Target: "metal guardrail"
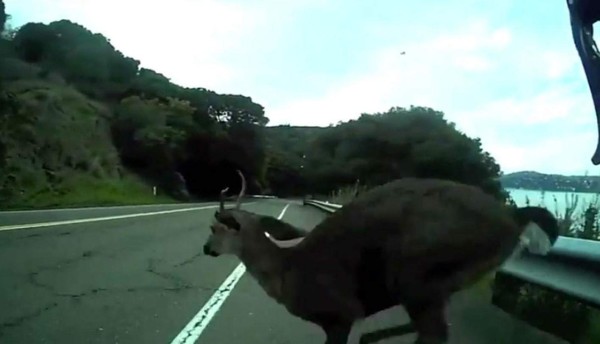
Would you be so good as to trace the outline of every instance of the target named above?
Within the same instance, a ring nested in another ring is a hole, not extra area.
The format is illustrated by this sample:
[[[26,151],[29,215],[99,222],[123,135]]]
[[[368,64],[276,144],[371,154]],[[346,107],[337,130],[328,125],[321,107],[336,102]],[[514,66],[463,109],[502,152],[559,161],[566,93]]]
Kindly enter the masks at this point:
[[[256,194],[258,195],[247,195],[246,197],[251,198],[255,198],[272,199],[276,199],[277,197],[273,195],[260,195]]]
[[[560,236],[548,256],[539,256],[530,254],[526,252],[519,258],[509,261],[500,269],[499,273],[504,273],[520,279],[552,290],[566,295],[591,306],[600,309],[600,241],[586,240]],[[321,201],[304,199],[304,204],[313,206],[330,213],[342,208],[342,205]]]
[[[342,208],[342,205],[321,201],[315,200],[310,200],[304,199],[303,204],[306,205],[311,205],[325,211],[329,212],[333,212],[338,209]]]

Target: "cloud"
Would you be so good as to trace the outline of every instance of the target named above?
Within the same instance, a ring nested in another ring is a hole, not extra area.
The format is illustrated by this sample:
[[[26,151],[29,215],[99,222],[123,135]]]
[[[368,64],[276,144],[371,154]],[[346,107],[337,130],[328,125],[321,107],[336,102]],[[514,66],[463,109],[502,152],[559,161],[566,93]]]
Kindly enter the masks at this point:
[[[594,129],[583,133],[566,132],[559,135],[548,135],[542,139],[528,140],[526,136],[520,144],[506,140],[501,140],[497,143],[492,139],[492,143],[488,145],[489,151],[501,165],[504,172],[512,172],[526,170],[535,170],[546,173],[571,174],[582,174],[588,171],[594,173],[595,168],[590,162],[596,143],[596,134]]]
[[[372,53],[369,62],[362,72],[337,80],[324,94],[287,103],[269,112],[274,121],[284,122],[291,119],[296,123],[325,125],[349,118],[354,118],[364,112],[384,111],[395,105],[423,105],[445,109],[458,102],[469,107],[473,102],[471,95],[476,82],[485,80],[477,74],[491,71],[497,64],[492,54],[507,47],[510,43],[510,32],[504,28],[491,30],[479,22],[469,25],[453,35],[447,33],[425,40],[399,46],[394,45],[382,48]]]

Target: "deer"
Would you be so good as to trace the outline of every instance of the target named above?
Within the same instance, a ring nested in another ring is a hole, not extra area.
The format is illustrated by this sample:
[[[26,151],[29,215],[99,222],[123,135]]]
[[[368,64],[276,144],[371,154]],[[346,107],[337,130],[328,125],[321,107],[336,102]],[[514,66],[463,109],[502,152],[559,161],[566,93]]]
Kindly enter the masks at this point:
[[[243,184],[234,207],[225,209],[223,199],[227,188],[221,191],[220,203],[203,249],[208,256],[235,255],[270,298],[283,305],[290,314],[320,327],[326,336],[325,344],[347,344],[353,325],[372,315],[398,305],[404,306],[411,322],[385,332],[386,337],[406,334],[407,328],[418,335],[414,343],[441,344],[449,342],[449,331],[446,310],[451,295],[479,281],[483,276],[500,268],[504,263],[527,250],[532,254],[547,255],[558,237],[558,222],[552,213],[540,206],[514,207],[500,201],[476,186],[443,179],[408,177],[397,179],[363,192],[320,222],[310,231],[301,230],[281,220],[241,209],[240,204],[245,188],[245,177],[237,170]],[[371,333],[360,336],[361,344],[381,339]]]

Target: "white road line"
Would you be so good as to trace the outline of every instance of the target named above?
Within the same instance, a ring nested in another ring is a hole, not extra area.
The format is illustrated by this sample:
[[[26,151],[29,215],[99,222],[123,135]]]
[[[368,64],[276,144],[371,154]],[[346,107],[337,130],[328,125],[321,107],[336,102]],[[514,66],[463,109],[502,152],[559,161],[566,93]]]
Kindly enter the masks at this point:
[[[111,216],[91,218],[58,221],[50,222],[27,224],[0,226],[0,231],[4,231],[21,229],[32,228],[46,227],[64,225],[94,222],[130,218],[165,214],[198,210],[214,208],[218,208],[218,205],[210,205],[212,206],[195,207],[178,209],[159,211],[155,212],[141,213],[130,214]],[[243,203],[247,205],[251,203]]]
[[[155,207],[173,207],[185,205],[185,203],[166,203],[164,204],[154,204],[132,205],[111,206],[97,207],[88,207],[66,208],[35,209],[15,210],[4,210],[0,211],[0,215],[11,214],[21,214],[35,212],[42,213],[49,212],[82,211],[107,210],[114,209],[142,208]]]
[[[245,272],[247,267],[241,262],[232,272],[215,292],[207,302],[201,309],[172,341],[171,344],[191,344],[195,343],[230,294]],[[290,204],[287,204],[279,214],[278,219],[282,219]]]
[[[154,207],[176,207],[186,205],[185,203],[164,203],[160,204],[127,205],[107,206],[103,206],[67,208],[34,209],[16,210],[0,210],[0,215],[11,214],[21,214],[34,212],[43,213],[47,212],[84,211],[104,210],[111,209],[141,208]],[[190,203],[187,205],[197,205],[209,203],[210,202],[199,202],[195,203]],[[267,197],[262,197],[256,196],[254,198],[269,198]],[[252,198],[253,195],[246,195],[246,197]]]

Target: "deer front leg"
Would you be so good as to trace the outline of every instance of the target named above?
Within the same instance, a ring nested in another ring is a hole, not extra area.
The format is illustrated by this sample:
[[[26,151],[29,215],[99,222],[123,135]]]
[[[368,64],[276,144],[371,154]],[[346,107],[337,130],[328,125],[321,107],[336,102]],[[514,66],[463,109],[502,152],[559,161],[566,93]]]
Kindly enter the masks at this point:
[[[347,344],[352,327],[352,323],[341,322],[337,323],[326,324],[323,328],[326,334],[326,339],[325,344]]]
[[[311,319],[307,319],[322,328],[326,336],[325,344],[347,344],[352,327],[353,322],[347,320],[342,318],[336,314],[325,314],[320,314],[312,315]]]
[[[406,305],[406,309],[413,323],[418,336],[414,344],[447,344],[449,335],[448,326],[445,313],[446,303],[444,300],[427,300],[427,302],[413,303]]]

